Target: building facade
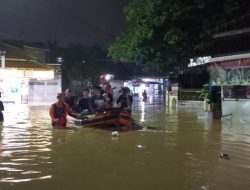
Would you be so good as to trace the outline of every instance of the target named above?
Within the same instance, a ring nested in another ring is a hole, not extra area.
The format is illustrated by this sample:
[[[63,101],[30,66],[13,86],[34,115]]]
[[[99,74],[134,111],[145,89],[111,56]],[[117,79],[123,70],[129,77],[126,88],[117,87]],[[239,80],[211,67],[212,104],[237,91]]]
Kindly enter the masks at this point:
[[[39,62],[33,54],[31,57],[25,49],[24,46],[17,46],[3,42],[0,42],[1,59],[0,76],[0,91],[2,95],[2,101],[9,103],[34,104],[40,104],[49,103],[55,100],[56,94],[61,91],[61,78],[60,73],[55,73],[55,68],[48,66],[44,63]],[[39,51],[38,47],[35,51]],[[42,48],[41,51],[45,51]]]

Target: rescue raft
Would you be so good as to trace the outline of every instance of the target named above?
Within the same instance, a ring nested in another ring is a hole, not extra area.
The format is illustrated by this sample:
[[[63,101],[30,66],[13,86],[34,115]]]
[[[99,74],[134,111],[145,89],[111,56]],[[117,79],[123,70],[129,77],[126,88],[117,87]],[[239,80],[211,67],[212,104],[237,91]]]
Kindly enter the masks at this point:
[[[89,115],[85,115],[82,119],[74,120],[74,124],[79,126],[80,125],[84,127],[96,128],[105,129],[114,129],[114,128],[122,130],[129,130],[138,129],[139,127],[140,126],[136,125],[132,117],[131,116],[131,111],[126,109],[114,108],[110,108],[112,109],[108,109],[101,113]]]

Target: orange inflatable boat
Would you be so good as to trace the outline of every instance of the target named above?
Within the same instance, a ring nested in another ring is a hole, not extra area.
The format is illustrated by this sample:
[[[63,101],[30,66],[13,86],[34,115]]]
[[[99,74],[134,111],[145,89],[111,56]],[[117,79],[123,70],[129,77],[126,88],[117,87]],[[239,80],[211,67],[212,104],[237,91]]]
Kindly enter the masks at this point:
[[[81,125],[84,127],[101,128],[105,129],[109,129],[118,128],[122,130],[130,130],[137,129],[138,127],[134,122],[133,118],[131,116],[130,110],[123,109],[117,108],[112,108],[107,110],[102,113],[95,114],[91,115],[88,115],[84,116],[82,120],[79,120],[75,121],[76,126],[77,125]]]

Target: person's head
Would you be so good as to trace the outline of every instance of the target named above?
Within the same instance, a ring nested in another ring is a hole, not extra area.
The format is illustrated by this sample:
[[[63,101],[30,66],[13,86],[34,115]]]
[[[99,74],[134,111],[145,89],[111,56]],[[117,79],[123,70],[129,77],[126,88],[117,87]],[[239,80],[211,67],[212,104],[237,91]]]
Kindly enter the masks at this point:
[[[91,92],[93,95],[100,96],[102,94],[102,90],[103,91],[101,87],[97,86],[93,88]]]
[[[127,87],[122,87],[121,91],[123,96],[124,95],[125,95],[130,93],[130,89]]]
[[[58,93],[57,96],[58,102],[62,102],[64,97],[64,93]]]
[[[65,96],[71,96],[72,94],[72,93],[71,89],[66,89],[65,92]]]
[[[107,82],[105,78],[105,75],[101,75],[99,79],[100,79],[101,84],[105,84]]]
[[[89,88],[84,88],[82,92],[82,93],[84,97],[88,97],[90,93],[90,92]]]

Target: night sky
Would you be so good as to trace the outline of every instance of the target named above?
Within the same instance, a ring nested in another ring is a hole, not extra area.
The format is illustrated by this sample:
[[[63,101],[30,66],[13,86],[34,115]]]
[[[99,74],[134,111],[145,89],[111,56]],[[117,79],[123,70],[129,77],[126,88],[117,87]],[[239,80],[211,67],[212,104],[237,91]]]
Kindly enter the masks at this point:
[[[128,3],[129,0],[0,0],[0,37],[7,36],[19,40],[41,42],[45,42],[56,39],[60,45],[66,45],[70,43],[77,43],[79,42],[85,45],[93,45],[98,44],[103,46],[107,46],[114,40],[115,36],[121,32],[125,27],[125,16],[123,10],[124,6]]]

